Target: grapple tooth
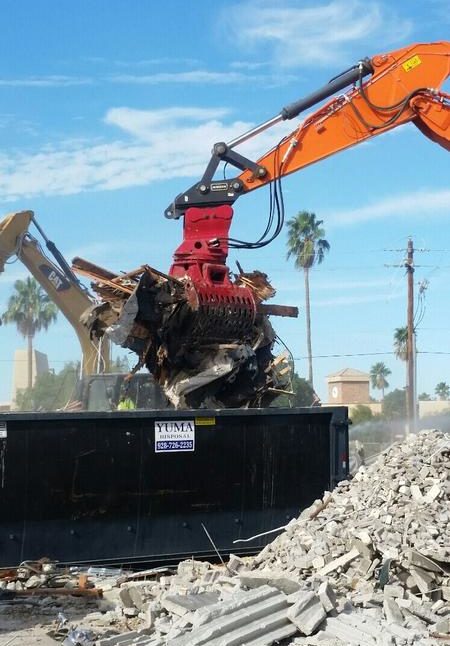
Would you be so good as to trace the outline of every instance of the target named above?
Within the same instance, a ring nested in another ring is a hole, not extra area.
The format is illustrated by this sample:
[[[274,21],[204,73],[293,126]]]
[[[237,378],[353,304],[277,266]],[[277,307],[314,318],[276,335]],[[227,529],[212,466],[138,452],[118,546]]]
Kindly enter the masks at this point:
[[[189,335],[193,339],[206,343],[210,341],[228,342],[247,339],[251,337],[256,314],[256,306],[252,293],[248,288],[231,285],[213,287],[190,284],[188,301],[193,317]]]

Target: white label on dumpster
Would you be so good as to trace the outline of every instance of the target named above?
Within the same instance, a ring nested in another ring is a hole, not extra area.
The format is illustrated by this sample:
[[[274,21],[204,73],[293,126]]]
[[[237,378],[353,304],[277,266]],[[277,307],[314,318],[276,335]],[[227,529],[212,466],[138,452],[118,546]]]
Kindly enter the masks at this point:
[[[7,437],[7,426],[6,422],[0,422],[0,439],[3,439]]]
[[[191,451],[195,451],[195,422],[192,420],[186,420],[184,421],[179,420],[175,421],[155,421],[155,452],[168,452]]]

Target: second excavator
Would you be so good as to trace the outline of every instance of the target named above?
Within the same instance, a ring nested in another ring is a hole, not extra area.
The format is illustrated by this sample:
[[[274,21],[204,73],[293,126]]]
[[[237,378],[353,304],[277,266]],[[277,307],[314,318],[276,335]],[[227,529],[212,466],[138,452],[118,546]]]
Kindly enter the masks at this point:
[[[233,276],[226,263],[229,249],[257,249],[268,245],[281,231],[285,220],[281,178],[410,121],[433,141],[450,151],[450,95],[440,89],[450,74],[450,42],[442,42],[411,45],[398,50],[363,59],[308,96],[283,108],[279,114],[228,143],[220,142],[214,145],[211,158],[200,181],[176,197],[164,214],[169,218],[184,218],[183,241],[177,249],[169,273],[165,274],[146,265],[121,276],[94,266],[77,257],[72,268],[94,279],[92,286],[104,303],[90,314],[90,324],[124,347],[132,349],[138,356],[137,367],[147,366],[176,407],[246,407],[265,406],[288,386],[289,367],[285,355],[275,358],[272,353],[276,335],[269,321],[269,315],[296,316],[295,308],[263,304],[276,293],[264,273],[240,271]],[[249,242],[230,237],[229,231],[233,216],[232,206],[239,197],[263,186],[270,186],[270,202],[267,226],[257,241]],[[236,151],[238,146],[283,121],[292,119],[318,105],[293,130],[255,162]],[[221,164],[238,169],[241,174],[221,180],[214,179]]]

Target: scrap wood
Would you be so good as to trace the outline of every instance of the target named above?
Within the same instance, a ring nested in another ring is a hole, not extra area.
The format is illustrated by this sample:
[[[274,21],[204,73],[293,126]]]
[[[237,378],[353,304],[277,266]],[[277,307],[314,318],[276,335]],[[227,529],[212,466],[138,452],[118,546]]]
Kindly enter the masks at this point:
[[[98,266],[91,262],[79,257],[75,257],[72,261],[72,269],[78,273],[92,277],[98,280],[111,280],[117,276],[117,274]]]
[[[243,272],[239,264],[238,265],[240,272],[236,280],[236,285],[241,285],[250,288],[258,299],[261,301],[271,298],[276,294],[276,290],[271,285],[266,274],[258,270],[251,272]]]
[[[159,277],[164,279],[177,285],[181,286],[184,285],[182,281],[176,278],[158,270],[146,264],[147,265],[143,265],[144,270],[152,275],[154,274]]]
[[[134,279],[136,283],[137,282],[137,278],[142,274],[144,270],[144,266],[140,266],[140,267],[136,269],[122,274],[118,274],[115,278],[111,279],[114,283],[118,282],[122,280],[127,280]]]
[[[270,304],[258,304],[257,309],[257,313],[261,314],[285,317],[290,317],[294,318],[298,317],[299,312],[298,307],[282,305]]]
[[[158,567],[140,571],[127,574],[121,577],[117,581],[118,585],[131,581],[136,581],[142,579],[153,578],[158,578],[163,575],[173,573],[173,569],[169,568],[165,566],[160,566],[162,567]]]
[[[318,516],[333,500],[333,496],[330,496],[323,502],[309,515],[308,520],[312,520]]]
[[[8,580],[13,580],[17,579],[17,569],[15,568],[3,568],[1,569],[0,570],[0,579],[10,581]]]

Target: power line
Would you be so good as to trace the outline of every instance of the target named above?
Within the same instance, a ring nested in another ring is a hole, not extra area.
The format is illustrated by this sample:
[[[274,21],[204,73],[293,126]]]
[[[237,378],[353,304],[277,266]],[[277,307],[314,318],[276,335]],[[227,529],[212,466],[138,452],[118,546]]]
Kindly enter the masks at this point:
[[[394,355],[397,354],[393,351],[384,351],[386,352],[381,352],[349,353],[337,354],[317,355],[313,355],[312,359],[329,358],[363,357],[376,356]],[[421,351],[417,350],[417,354],[436,355],[442,355],[446,356],[450,355],[450,351]],[[304,360],[309,358],[305,355],[306,356],[293,357],[295,361]]]

